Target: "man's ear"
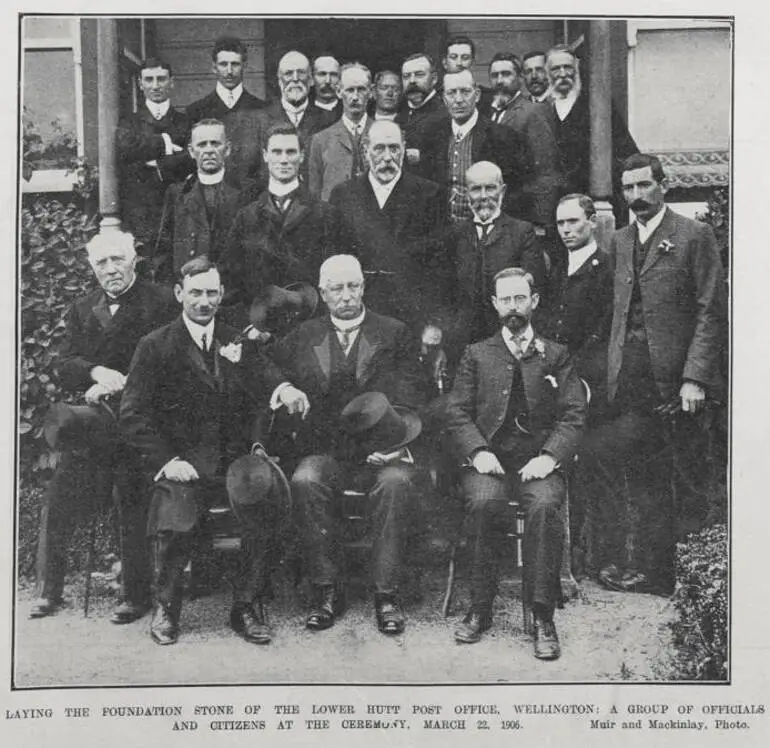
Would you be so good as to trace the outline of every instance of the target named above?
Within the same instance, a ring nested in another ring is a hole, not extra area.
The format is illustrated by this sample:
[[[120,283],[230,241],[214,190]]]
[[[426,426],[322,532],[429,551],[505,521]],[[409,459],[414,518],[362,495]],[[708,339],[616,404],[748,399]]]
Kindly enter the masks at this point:
[[[663,194],[665,195],[668,191],[670,187],[669,181],[667,177],[664,177],[659,183]]]
[[[228,139],[225,144],[225,148],[224,153],[225,157],[229,157],[231,153],[231,143]]]
[[[540,296],[538,292],[533,291],[532,294],[532,308],[533,310],[537,308],[538,304],[539,304]]]
[[[183,290],[180,284],[176,283],[174,286],[174,294],[177,301],[177,302],[181,303],[182,302],[182,298]]]

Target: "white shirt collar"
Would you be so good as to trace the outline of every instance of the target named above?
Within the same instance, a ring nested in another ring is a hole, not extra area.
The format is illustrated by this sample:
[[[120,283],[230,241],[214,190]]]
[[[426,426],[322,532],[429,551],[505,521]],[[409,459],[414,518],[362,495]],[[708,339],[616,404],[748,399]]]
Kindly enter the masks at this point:
[[[368,178],[379,206],[382,209],[396,186],[401,175],[401,172],[396,178],[385,184],[383,184],[374,177],[370,170],[368,173]]]
[[[336,330],[341,331],[346,331],[361,325],[364,319],[367,310],[364,308],[360,315],[353,319],[347,320],[341,319],[331,316],[332,323]]]
[[[426,105],[431,99],[435,97],[436,93],[436,89],[433,89],[423,101],[422,103],[416,106],[407,100],[407,104],[409,109],[416,110],[420,109]]]
[[[650,219],[648,221],[646,225],[642,224],[636,217],[635,222],[637,227],[639,239],[641,243],[646,242],[652,234],[656,231],[663,219],[666,209],[665,204],[658,213]]]
[[[299,180],[296,178],[290,182],[284,183],[277,180],[271,176],[269,179],[268,190],[270,194],[278,197],[282,197],[294,191],[299,188]]]
[[[224,167],[214,174],[210,174],[198,171],[197,176],[199,182],[204,185],[215,185],[220,183],[224,180],[225,171]]]
[[[507,110],[522,94],[520,89],[519,91],[518,89],[511,99],[509,99],[505,105],[501,107],[496,107],[494,104],[494,98],[491,106],[492,112],[496,113]]]
[[[118,296],[114,296],[105,291],[105,295],[106,295],[108,299],[108,303],[110,306],[121,303],[121,299],[135,284],[137,280],[136,273],[131,282]]]
[[[473,218],[473,222],[478,226],[483,226],[491,224],[499,218],[502,212],[500,206],[498,206],[494,213],[490,216],[487,220],[483,221],[474,214]]]
[[[244,91],[242,83],[237,85],[234,89],[231,90],[222,85],[221,82],[217,82],[216,87],[216,93],[222,101],[228,108],[232,108],[238,102]]]
[[[168,99],[160,103],[156,103],[146,99],[145,103],[148,109],[156,119],[160,119],[166,115],[170,108],[170,100]]]
[[[351,121],[347,116],[343,114],[341,119],[343,124],[350,133],[354,135],[357,127],[361,135],[365,131],[368,118],[368,115],[365,113],[361,120],[357,124]]]
[[[549,86],[547,90],[543,94],[539,96],[532,96],[532,101],[536,103],[541,103],[549,101],[552,97],[553,93],[552,88]]]
[[[196,323],[191,320],[183,312],[182,318],[185,325],[193,340],[200,349],[202,346],[202,337],[205,333],[207,341],[207,348],[209,351],[213,340],[215,317],[207,325],[203,326]]]
[[[523,333],[514,336],[508,328],[504,326],[502,328],[502,335],[505,343],[511,353],[517,358],[525,353],[528,349],[534,337],[534,332],[530,323]]]
[[[574,86],[570,92],[563,97],[555,90],[552,91],[553,102],[559,119],[563,121],[569,114],[581,92],[582,86],[581,79],[577,76]]]
[[[314,102],[315,106],[316,106],[326,111],[333,111],[338,104],[339,100],[337,99],[331,102],[323,102],[315,98]]]
[[[375,112],[374,117],[374,121],[395,121],[397,116],[397,112],[391,113],[390,114],[386,113]]]
[[[456,139],[463,140],[477,123],[479,115],[477,108],[468,120],[462,125],[458,125],[453,118],[451,122],[452,131]]]
[[[572,276],[588,259],[597,249],[597,245],[595,240],[593,240],[581,248],[573,251],[569,251],[568,256],[568,276]]]
[[[301,105],[297,106],[294,105],[290,102],[283,98],[281,98],[281,105],[284,110],[289,114],[299,115],[305,112],[309,103],[309,99],[305,99],[305,100]]]

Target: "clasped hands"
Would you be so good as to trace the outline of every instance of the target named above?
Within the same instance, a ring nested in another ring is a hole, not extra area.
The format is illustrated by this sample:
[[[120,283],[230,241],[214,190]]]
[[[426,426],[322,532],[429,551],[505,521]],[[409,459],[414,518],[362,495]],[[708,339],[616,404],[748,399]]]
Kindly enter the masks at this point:
[[[523,482],[547,477],[558,466],[556,461],[551,455],[543,454],[533,458],[517,472]],[[474,454],[472,461],[473,468],[480,474],[504,475],[505,471],[494,453],[487,450],[480,450]]]
[[[96,366],[91,370],[90,374],[94,383],[86,392],[84,396],[87,403],[91,405],[97,405],[101,399],[122,391],[125,385],[126,380],[126,376],[120,372],[103,366]]]

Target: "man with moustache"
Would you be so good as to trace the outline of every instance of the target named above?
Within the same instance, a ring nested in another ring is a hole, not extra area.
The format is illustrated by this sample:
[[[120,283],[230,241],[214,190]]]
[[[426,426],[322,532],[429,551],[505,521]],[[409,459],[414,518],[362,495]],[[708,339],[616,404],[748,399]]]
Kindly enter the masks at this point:
[[[120,409],[120,430],[127,443],[141,454],[144,469],[153,482],[147,532],[153,547],[153,613],[150,629],[151,640],[160,645],[173,645],[178,639],[185,567],[190,559],[197,532],[205,521],[207,507],[222,498],[228,468],[234,460],[247,454],[259,437],[257,418],[284,377],[253,343],[242,339],[236,330],[216,319],[223,292],[218,270],[205,256],[199,256],[183,266],[174,293],[183,311],[174,321],[141,339],[132,360]],[[266,617],[270,572],[277,559],[279,528],[288,511],[288,497],[281,493],[250,491],[235,494],[227,485],[229,501],[241,528],[240,564],[233,580],[233,602],[230,614],[230,627],[250,644],[268,644],[273,635]]]
[[[528,218],[530,211],[529,200],[525,192],[525,185],[531,180],[532,170],[531,156],[525,140],[513,129],[499,125],[480,115],[477,109],[480,92],[470,71],[466,70],[456,73],[448,73],[444,79],[444,99],[451,118],[437,122],[425,139],[420,159],[419,174],[439,184],[445,195],[448,217],[454,222],[471,219],[472,215],[465,176],[469,166],[479,161],[490,161],[500,168],[506,188],[504,210],[514,216]]]
[[[172,283],[185,263],[198,256],[205,255],[213,262],[217,262],[224,249],[226,238],[238,210],[254,199],[255,185],[252,181],[239,182],[237,176],[231,175],[225,164],[231,147],[223,122],[215,119],[202,119],[193,126],[188,150],[197,167],[196,173],[183,182],[170,185],[166,194],[163,214],[164,220],[160,229],[157,245],[157,253],[152,262],[158,269],[156,276]]]
[[[532,276],[534,288],[541,288],[545,279],[545,265],[543,251],[532,224],[501,212],[506,188],[499,166],[486,160],[472,165],[465,174],[472,219],[455,224],[444,242],[453,273],[453,283],[447,297],[451,299],[454,312],[449,341],[450,358],[455,362],[465,346],[486,338],[495,333],[499,323],[498,317],[489,300],[494,296],[493,278],[506,267],[521,267]]]
[[[492,87],[492,99],[490,108],[487,113],[493,122],[512,128],[526,141],[532,158],[532,177],[524,187],[530,207],[530,220],[544,228],[551,225],[561,186],[559,151],[551,122],[545,109],[526,100],[521,91],[521,63],[515,55],[506,53],[497,53],[489,64],[489,76]]]
[[[343,107],[343,114],[340,120],[313,137],[310,146],[308,170],[308,183],[311,196],[327,202],[335,186],[364,173],[366,165],[363,154],[362,139],[370,127],[372,120],[367,114],[367,107],[371,93],[371,71],[360,63],[355,62],[341,66],[339,92]]]
[[[609,250],[614,266],[614,301],[608,355],[607,380],[610,420],[592,432],[585,444],[585,460],[599,459],[605,468],[619,474],[619,482],[626,486],[626,496],[613,497],[617,526],[625,528],[626,538],[615,535],[615,548],[606,548],[614,563],[600,572],[599,581],[615,590],[671,593],[674,580],[675,517],[669,465],[659,458],[661,447],[671,439],[667,417],[679,418],[676,431],[680,438],[695,426],[695,415],[710,401],[724,398],[722,355],[727,342],[727,300],[725,277],[713,232],[707,224],[683,217],[665,206],[666,178],[657,156],[635,153],[622,166],[622,188],[627,205],[635,213],[635,222],[612,235]]]
[[[469,37],[462,35],[453,35],[448,38],[444,45],[444,56],[442,60],[445,74],[453,74],[467,70],[473,73],[473,69],[476,63],[476,48],[474,42]],[[478,86],[480,94],[479,107],[483,112],[488,109],[492,94],[491,90],[483,86]]]
[[[553,618],[555,607],[561,605],[560,571],[565,532],[560,509],[565,497],[565,478],[560,468],[569,463],[581,439],[586,415],[586,395],[565,347],[538,336],[531,326],[531,317],[539,301],[530,275],[520,268],[505,268],[495,276],[492,303],[499,317],[500,329],[491,337],[466,348],[446,408],[446,431],[449,447],[460,469],[461,492],[467,508],[468,547],[471,554],[470,609],[454,633],[457,643],[476,643],[491,626],[493,605],[499,578],[499,565],[510,548],[506,530],[510,523],[510,500],[515,499],[524,509],[522,598],[534,615],[534,653],[536,658],[550,660],[560,657],[560,646]]]
[[[545,66],[545,52],[541,51],[531,51],[522,57],[522,73],[526,89],[525,95],[527,99],[533,103],[543,103],[549,101],[551,93],[550,81]]]
[[[116,409],[124,391],[130,360],[141,337],[172,319],[176,309],[170,291],[136,277],[134,239],[129,233],[98,234],[87,244],[88,260],[100,288],[73,302],[65,318],[65,336],[56,366],[63,391],[76,397],[77,405],[54,404],[45,426],[46,436],[61,456],[43,497],[37,552],[36,599],[30,611],[30,618],[45,617],[55,612],[62,602],[66,557],[76,525],[95,511],[96,501],[113,496],[113,484],[117,490],[121,536],[121,599],[110,620],[123,625],[139,618],[149,609],[150,578],[144,532],[146,517],[143,485],[137,474],[132,456],[119,439],[112,410]]]
[[[342,425],[342,412],[357,396],[373,392],[384,394],[391,405],[412,409],[422,405],[416,348],[406,326],[400,321],[376,313],[363,304],[365,283],[359,262],[350,255],[333,255],[320,266],[319,287],[329,314],[304,322],[281,341],[275,350],[275,359],[291,384],[278,391],[289,413],[300,413],[303,417],[296,427],[295,456],[298,462],[290,481],[304,543],[304,553],[313,590],[314,604],[306,620],[306,628],[317,632],[333,626],[344,605],[340,587],[338,504],[342,486],[354,484],[369,492],[372,548],[371,566],[374,589],[374,607],[378,630],[387,635],[401,634],[406,624],[397,590],[407,530],[413,520],[415,467],[411,455],[402,448],[388,454],[361,452],[362,444],[352,442]]]
[[[402,87],[400,75],[390,70],[385,70],[377,73],[374,82],[374,98],[373,117],[374,121],[385,120],[395,122],[399,111],[402,95]]]
[[[147,58],[140,67],[138,78],[144,101],[140,103],[137,111],[120,121],[116,137],[123,228],[134,235],[139,255],[145,257],[151,254],[161,221],[164,192],[171,183],[182,180],[194,170],[194,164],[186,150],[190,130],[188,117],[171,106],[170,97],[173,86],[171,66],[158,58]]]
[[[342,115],[342,106],[337,93],[339,78],[340,64],[335,58],[329,55],[322,55],[315,58],[313,62],[313,76],[314,86],[313,105],[334,116],[329,125],[338,120]]]

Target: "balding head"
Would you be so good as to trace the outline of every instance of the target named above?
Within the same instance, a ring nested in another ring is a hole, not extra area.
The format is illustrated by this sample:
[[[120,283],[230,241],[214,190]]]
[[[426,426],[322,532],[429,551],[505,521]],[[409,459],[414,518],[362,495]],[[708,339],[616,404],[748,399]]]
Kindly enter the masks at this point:
[[[306,101],[309,93],[311,74],[310,61],[303,53],[292,50],[283,55],[278,64],[278,79],[283,98],[294,106],[300,106]]]
[[[467,170],[466,174],[469,202],[475,219],[483,223],[488,222],[500,211],[505,191],[501,170],[496,164],[488,161],[482,161],[474,164]]]
[[[112,231],[98,234],[91,239],[86,246],[89,262],[100,285],[110,296],[118,296],[122,293],[134,282],[136,257],[133,235],[127,232],[117,231]]]
[[[360,263],[353,255],[340,254],[328,258],[321,266],[319,276],[319,285],[321,296],[332,317],[344,320],[355,319],[363,312],[363,301],[364,279]]]
[[[466,179],[468,183],[483,181],[494,181],[500,185],[504,184],[501,170],[495,163],[488,161],[481,161],[473,164],[466,172]]]

